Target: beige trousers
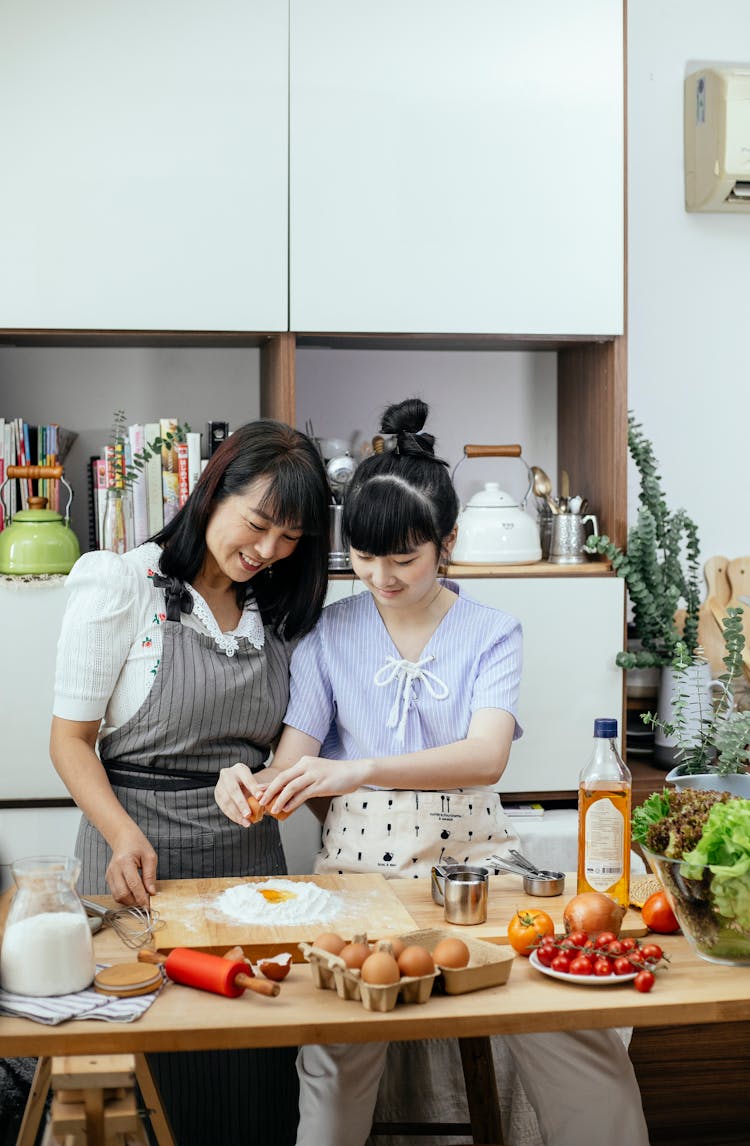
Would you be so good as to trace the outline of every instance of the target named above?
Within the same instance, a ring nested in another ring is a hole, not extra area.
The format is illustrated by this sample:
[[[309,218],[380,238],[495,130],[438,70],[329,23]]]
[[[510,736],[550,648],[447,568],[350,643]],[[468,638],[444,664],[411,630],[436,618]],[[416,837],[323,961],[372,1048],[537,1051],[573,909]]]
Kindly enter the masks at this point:
[[[648,1146],[648,1136],[638,1087],[625,1044],[615,1030],[497,1036],[508,1050],[536,1116],[540,1140],[547,1146],[600,1146],[606,1142],[620,1142],[629,1146]],[[300,1119],[296,1146],[363,1146],[369,1134],[388,1047],[387,1043],[301,1047],[297,1061],[300,1084]],[[446,1086],[444,1077],[433,1084]],[[424,1087],[433,1085],[426,1077]]]

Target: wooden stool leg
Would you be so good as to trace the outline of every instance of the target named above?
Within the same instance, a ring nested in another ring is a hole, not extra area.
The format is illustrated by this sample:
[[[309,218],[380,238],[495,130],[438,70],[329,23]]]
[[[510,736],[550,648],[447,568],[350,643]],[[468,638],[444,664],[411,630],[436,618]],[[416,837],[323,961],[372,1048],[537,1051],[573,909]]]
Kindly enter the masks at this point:
[[[503,1137],[497,1088],[490,1041],[489,1037],[458,1038],[461,1056],[472,1134],[475,1143],[484,1143],[503,1146]]]
[[[135,1054],[136,1079],[147,1108],[152,1128],[159,1146],[175,1146],[175,1141],[167,1115],[162,1104],[160,1095],[144,1054]]]
[[[33,1146],[36,1139],[37,1134],[50,1086],[51,1066],[51,1057],[40,1057],[37,1061],[36,1068],[16,1143],[16,1146]]]

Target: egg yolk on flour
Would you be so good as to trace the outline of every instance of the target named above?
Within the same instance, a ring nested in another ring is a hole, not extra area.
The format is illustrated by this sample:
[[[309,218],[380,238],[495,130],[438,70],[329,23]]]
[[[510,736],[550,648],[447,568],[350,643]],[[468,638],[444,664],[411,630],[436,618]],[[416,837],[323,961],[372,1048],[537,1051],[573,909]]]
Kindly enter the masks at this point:
[[[266,889],[258,888],[259,893],[268,903],[277,903],[297,898],[295,893],[290,891],[270,888]]]

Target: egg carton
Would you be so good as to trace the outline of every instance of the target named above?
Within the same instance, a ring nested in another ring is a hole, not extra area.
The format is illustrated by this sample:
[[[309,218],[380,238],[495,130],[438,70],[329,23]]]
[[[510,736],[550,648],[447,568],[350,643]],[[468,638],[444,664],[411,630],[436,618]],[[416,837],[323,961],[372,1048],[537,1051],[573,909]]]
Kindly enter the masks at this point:
[[[360,1001],[367,1010],[381,1012],[393,1010],[399,998],[405,1003],[426,1003],[432,992],[434,983],[439,974],[438,970],[424,976],[404,976],[396,983],[385,985],[368,984],[362,981],[360,971],[348,968],[340,957],[305,942],[298,944],[304,957],[311,966],[313,981],[315,988],[335,990],[339,997],[346,1000]]]
[[[462,935],[460,937],[469,950],[469,964],[462,968],[450,968],[438,964],[446,994],[461,994],[505,984],[509,977],[515,956],[513,951],[507,947]],[[413,944],[424,946],[431,954],[440,941],[447,938],[459,938],[456,932],[438,929],[425,929],[402,935],[398,937],[407,945]]]

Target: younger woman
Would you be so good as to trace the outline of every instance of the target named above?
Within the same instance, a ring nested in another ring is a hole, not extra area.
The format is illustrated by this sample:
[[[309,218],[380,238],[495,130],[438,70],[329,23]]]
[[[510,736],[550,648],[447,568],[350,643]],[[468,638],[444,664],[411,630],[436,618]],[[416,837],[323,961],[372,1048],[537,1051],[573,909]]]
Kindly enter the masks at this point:
[[[433,455],[433,438],[422,431],[428,407],[414,399],[387,409],[381,428],[395,447],[360,464],[346,496],[343,526],[350,543],[353,569],[369,591],[330,606],[293,655],[290,702],[273,766],[260,784],[241,763],[223,772],[216,790],[217,803],[235,823],[247,823],[245,793],[253,792],[273,811],[290,811],[317,797],[332,797],[315,871],[379,871],[387,875],[425,876],[443,853],[478,862],[516,841],[493,786],[505,768],[513,739],[522,733],[515,718],[521,668],[520,624],[505,613],[470,600],[456,584],[438,580],[438,565],[448,557],[455,538],[458,503],[445,464]],[[648,1143],[638,1090],[625,1047],[613,1031],[504,1037],[538,1118],[544,1142],[562,1146],[598,1146],[610,1134],[634,1146]],[[356,1146],[367,1139],[388,1045],[363,1044],[355,1046],[305,1046],[298,1056],[301,1117],[296,1146]]]

